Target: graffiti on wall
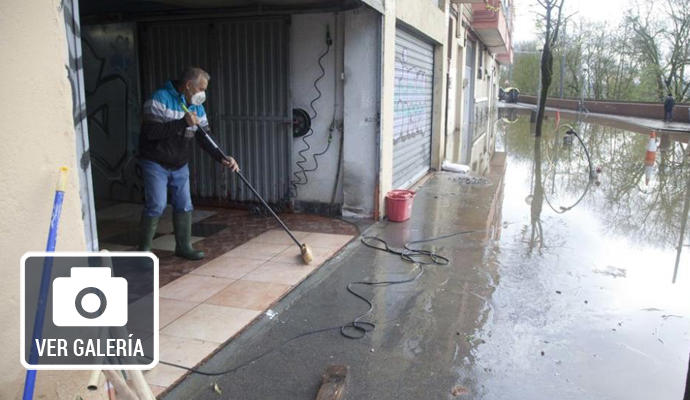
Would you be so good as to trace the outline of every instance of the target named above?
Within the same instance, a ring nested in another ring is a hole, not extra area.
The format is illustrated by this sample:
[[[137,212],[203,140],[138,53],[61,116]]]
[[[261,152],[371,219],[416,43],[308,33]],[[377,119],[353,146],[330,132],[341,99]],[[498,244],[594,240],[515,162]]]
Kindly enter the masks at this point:
[[[84,75],[90,150],[94,188],[94,196],[97,200],[108,200],[140,202],[144,196],[141,175],[136,162],[135,151],[137,146],[139,127],[139,99],[137,62],[134,36],[135,26],[131,24],[109,24],[83,27],[82,44],[84,63]]]
[[[395,130],[394,143],[408,140],[418,136],[429,135],[431,130],[430,119],[426,116],[431,114],[432,100],[433,71],[422,68],[412,63],[408,55],[408,51],[405,47],[400,54],[395,57],[395,83],[394,96]]]

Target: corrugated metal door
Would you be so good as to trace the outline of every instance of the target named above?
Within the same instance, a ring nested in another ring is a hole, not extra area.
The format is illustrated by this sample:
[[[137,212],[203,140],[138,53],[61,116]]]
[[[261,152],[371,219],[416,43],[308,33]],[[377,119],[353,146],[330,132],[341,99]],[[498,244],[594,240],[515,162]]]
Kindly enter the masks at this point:
[[[432,122],[434,54],[433,45],[401,29],[397,29],[396,36],[395,84],[394,92],[395,112],[393,167],[393,188],[407,188],[428,171],[430,166]]]
[[[245,175],[265,199],[273,204],[289,202],[289,174],[291,163],[292,145],[288,109],[288,26],[286,18],[247,19],[146,24],[141,29],[142,51],[142,84],[146,97],[168,79],[175,78],[186,66],[195,65],[206,69],[211,75],[206,106],[210,126],[221,147],[236,158]],[[191,164],[191,191],[193,196],[203,199],[239,202],[255,201],[254,196],[235,175],[215,163],[196,145]]]

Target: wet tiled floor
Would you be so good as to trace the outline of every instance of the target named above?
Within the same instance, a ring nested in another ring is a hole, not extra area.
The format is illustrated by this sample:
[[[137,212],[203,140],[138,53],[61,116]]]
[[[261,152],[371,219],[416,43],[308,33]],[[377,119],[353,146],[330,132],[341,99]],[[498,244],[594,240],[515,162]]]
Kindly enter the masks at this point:
[[[160,283],[161,287],[237,247],[247,243],[247,247],[242,247],[240,257],[254,259],[263,257],[269,247],[275,252],[276,246],[266,246],[259,252],[248,242],[259,235],[270,230],[279,228],[278,223],[270,217],[253,215],[245,210],[224,209],[216,208],[195,209],[193,213],[192,238],[195,248],[206,252],[206,258],[198,261],[185,260],[174,256],[174,237],[172,227],[170,207],[168,207],[159,224],[153,244],[153,251],[160,259]],[[98,221],[100,248],[115,251],[135,250],[138,234],[138,223],[141,211],[141,204],[121,203],[98,212]],[[342,220],[313,215],[284,213],[279,216],[294,231],[313,232],[342,235],[357,235],[357,228],[351,224]],[[273,233],[266,239],[269,245],[285,245],[279,250],[284,251],[289,247],[298,250],[287,234],[281,230]],[[309,245],[328,248],[319,244],[328,244],[328,235],[320,235],[310,238],[318,242]],[[291,254],[287,253],[282,256],[281,261],[289,260]],[[317,252],[315,258],[321,257]]]
[[[299,249],[272,218],[252,215],[245,211],[222,209],[202,209],[194,211],[192,229],[194,246],[206,253],[206,258],[198,261],[185,260],[174,256],[174,237],[172,233],[171,217],[169,208],[161,219],[154,241],[154,252],[160,259],[160,301],[159,305],[160,361],[193,367],[205,359],[278,301],[357,235],[357,227],[345,221],[306,214],[285,214],[281,215],[298,240],[309,245],[313,255],[312,263],[304,266]],[[101,249],[118,250],[133,250],[136,245],[140,206],[135,204],[118,204],[98,213]],[[155,395],[160,394],[186,374],[185,370],[162,364],[144,374]]]
[[[353,238],[350,234],[327,234],[315,232],[294,231],[297,237],[310,245],[314,256],[313,262],[307,266],[302,262],[298,248],[283,238],[284,232],[277,230],[270,230],[205,263],[199,267],[163,286],[160,290],[160,360],[192,367],[201,362],[268,309]],[[160,393],[185,375],[185,370],[160,364],[144,375],[156,393]]]

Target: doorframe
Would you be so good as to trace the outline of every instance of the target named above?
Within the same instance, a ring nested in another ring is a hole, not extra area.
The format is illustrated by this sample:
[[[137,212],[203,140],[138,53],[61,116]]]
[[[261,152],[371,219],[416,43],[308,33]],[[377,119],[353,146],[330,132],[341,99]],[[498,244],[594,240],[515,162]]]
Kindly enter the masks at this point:
[[[72,113],[75,135],[77,173],[79,180],[79,194],[81,202],[86,246],[87,251],[98,251],[99,247],[97,229],[89,146],[85,89],[81,41],[81,31],[78,0],[64,0],[63,5],[63,13],[68,54],[68,60],[67,71],[72,93]]]
[[[462,132],[462,139],[461,162],[470,165],[473,141],[474,106],[475,108],[475,92],[477,60],[478,41],[468,39],[465,54],[465,63],[463,66],[468,79],[467,88],[468,108],[463,115],[464,120],[466,115],[466,122],[463,120],[463,127],[467,127],[467,132]],[[467,75],[467,61],[471,56],[470,67],[471,72]],[[472,48],[471,52],[467,51]]]

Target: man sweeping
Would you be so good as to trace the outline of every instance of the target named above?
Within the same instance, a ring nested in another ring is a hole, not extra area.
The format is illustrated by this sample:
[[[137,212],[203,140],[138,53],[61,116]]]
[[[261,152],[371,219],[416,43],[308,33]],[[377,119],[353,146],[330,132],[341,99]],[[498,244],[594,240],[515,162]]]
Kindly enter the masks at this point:
[[[192,205],[190,191],[188,164],[194,140],[215,160],[234,171],[240,171],[236,161],[231,157],[226,157],[205,139],[198,125],[203,127],[209,133],[208,121],[203,104],[206,97],[205,93],[210,78],[209,74],[200,68],[188,67],[178,81],[167,81],[164,87],[154,92],[151,99],[145,102],[143,109],[143,117],[139,145],[139,162],[143,175],[145,194],[145,203],[140,224],[139,251],[150,251],[157,224],[167,204],[168,190],[171,194],[170,202],[173,208],[173,221],[175,241],[175,255],[192,260],[198,260],[204,258],[204,253],[193,248],[191,244]]]

